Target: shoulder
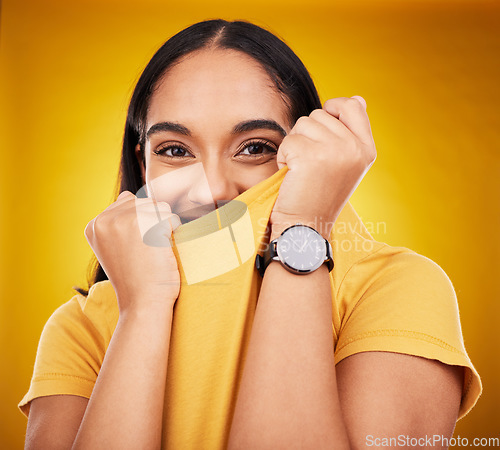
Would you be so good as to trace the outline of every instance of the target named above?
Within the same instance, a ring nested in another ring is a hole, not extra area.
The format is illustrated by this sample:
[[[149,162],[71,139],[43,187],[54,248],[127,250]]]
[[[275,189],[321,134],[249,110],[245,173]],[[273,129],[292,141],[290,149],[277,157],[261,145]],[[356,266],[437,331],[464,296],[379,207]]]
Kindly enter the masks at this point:
[[[115,329],[118,318],[118,307],[115,294],[110,282],[106,280],[95,284],[90,289],[87,297],[79,293],[75,295],[68,301],[57,308],[51,315],[45,324],[39,341],[37,353],[37,363],[45,363],[44,371],[53,364],[60,363],[64,354],[86,355],[95,352],[95,359],[101,359],[101,355],[107,347]]]
[[[334,290],[340,317],[347,315],[364,300],[375,297],[383,297],[386,305],[392,299],[397,298],[400,305],[409,305],[416,300],[422,307],[426,302],[434,308],[444,304],[448,307],[456,308],[457,302],[454,287],[446,272],[433,260],[408,248],[400,246],[392,246],[374,239],[349,202],[348,202],[339,216],[332,231],[331,239],[335,265],[333,275]]]
[[[104,358],[105,353],[115,328],[118,316],[118,308],[114,291],[109,281],[103,281],[92,286],[87,297],[78,293],[68,301],[57,308],[48,319],[43,329],[38,345],[33,374],[30,385],[29,390],[18,405],[22,412],[28,416],[31,399],[53,395],[72,395],[89,398]]]
[[[52,313],[45,325],[42,334],[53,333],[57,328],[61,333],[65,331],[74,334],[81,330],[95,331],[105,339],[110,339],[115,329],[118,318],[118,306],[114,289],[109,281],[105,280],[92,285],[87,296],[77,293],[71,299],[60,306]]]
[[[459,315],[458,303],[454,286],[445,271],[434,261],[407,248],[385,245],[377,251],[360,260],[350,268],[342,281],[335,300],[339,311],[342,332],[339,338],[339,346],[347,345],[357,340],[369,338],[381,340],[385,336],[394,338],[392,346],[405,340],[419,341],[445,348],[452,353],[465,354]]]
[[[103,337],[108,342],[111,338],[117,323],[119,315],[118,304],[116,294],[110,280],[104,280],[92,285],[87,296],[77,294],[76,299],[83,315],[95,326]]]
[[[393,308],[410,310],[418,309],[420,315],[426,315],[429,319],[444,312],[448,313],[452,312],[458,320],[458,304],[455,290],[452,282],[446,272],[434,261],[405,247],[393,247],[386,244],[381,248],[352,265],[346,274],[339,289],[339,294],[345,314],[350,314],[355,308],[361,308],[370,303],[386,311]]]
[[[434,261],[408,248],[399,246],[392,246],[384,242],[375,240],[370,233],[372,229],[380,233],[379,224],[368,223],[368,228],[363,222],[348,201],[335,223],[330,238],[335,266],[333,273],[333,288],[337,297],[342,297],[343,303],[338,305],[341,310],[339,314],[347,313],[363,296],[388,287],[388,281],[392,288],[418,289],[439,287],[441,293],[447,292],[447,300],[456,301],[453,285],[450,279],[442,268]]]
[[[397,354],[414,356],[437,361],[449,366],[461,366],[465,368],[465,373],[459,417],[463,417],[475,404],[482,391],[481,380],[466,351],[461,327],[458,301],[453,283],[441,266],[429,258],[404,247],[395,247],[385,244],[376,251],[357,261],[346,273],[335,298],[339,316],[338,337],[335,350],[336,364],[352,355],[368,352],[392,352]],[[398,357],[404,365],[408,358]],[[455,377],[450,369],[447,377]],[[360,360],[369,361],[359,355]]]

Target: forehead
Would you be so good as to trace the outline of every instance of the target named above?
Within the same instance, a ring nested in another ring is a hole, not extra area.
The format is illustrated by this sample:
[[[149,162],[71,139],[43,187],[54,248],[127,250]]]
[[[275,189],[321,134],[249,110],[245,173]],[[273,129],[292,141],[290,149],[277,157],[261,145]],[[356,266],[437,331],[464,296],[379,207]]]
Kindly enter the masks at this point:
[[[147,121],[148,127],[155,123],[167,120],[194,125],[202,123],[220,127],[227,123],[228,127],[239,121],[255,118],[272,118],[284,125],[288,125],[288,108],[282,96],[278,91],[274,83],[260,63],[244,53],[232,50],[210,49],[190,53],[167,71],[154,92],[150,102]]]

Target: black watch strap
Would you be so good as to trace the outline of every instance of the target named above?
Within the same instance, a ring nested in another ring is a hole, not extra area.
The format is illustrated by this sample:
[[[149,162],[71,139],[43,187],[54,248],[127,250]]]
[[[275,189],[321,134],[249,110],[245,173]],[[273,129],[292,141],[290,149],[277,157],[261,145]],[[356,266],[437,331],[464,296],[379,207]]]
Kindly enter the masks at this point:
[[[269,244],[266,250],[262,256],[257,254],[255,262],[256,267],[262,278],[267,267],[274,258],[278,258],[276,248],[277,238]]]

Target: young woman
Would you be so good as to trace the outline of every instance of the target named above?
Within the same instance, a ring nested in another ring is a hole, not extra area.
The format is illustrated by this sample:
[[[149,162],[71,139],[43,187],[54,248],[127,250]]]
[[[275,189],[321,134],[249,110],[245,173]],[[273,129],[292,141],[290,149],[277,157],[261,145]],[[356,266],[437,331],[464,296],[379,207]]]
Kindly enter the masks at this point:
[[[85,234],[99,262],[89,291],[82,290],[53,314],[42,332],[31,388],[19,405],[28,418],[26,448],[290,448],[325,449],[391,445],[382,439],[398,439],[400,446],[424,446],[432,437],[434,448],[446,447],[456,422],[472,408],[481,391],[480,380],[463,346],[455,291],[439,265],[409,249],[376,242],[369,234],[347,201],[377,156],[363,98],[333,98],[321,104],[309,74],[295,54],[276,36],[248,22],[213,20],[192,25],[167,41],[152,58],[138,82],[131,100],[124,136],[119,197],[87,225]],[[312,254],[311,269],[303,264]],[[271,260],[268,249],[279,251]]]

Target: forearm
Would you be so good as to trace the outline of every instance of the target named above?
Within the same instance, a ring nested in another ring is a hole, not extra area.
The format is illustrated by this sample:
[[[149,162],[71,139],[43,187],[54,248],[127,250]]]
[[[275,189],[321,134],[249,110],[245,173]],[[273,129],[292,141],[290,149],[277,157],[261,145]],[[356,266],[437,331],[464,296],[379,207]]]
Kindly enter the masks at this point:
[[[144,313],[131,312],[121,315],[108,348],[96,383],[74,444],[73,448],[110,449],[119,449],[160,448],[163,410],[168,357],[173,311],[173,306],[168,306],[157,311]]]
[[[349,448],[347,435],[342,417],[337,389],[333,348],[331,287],[328,270],[325,264],[314,272],[303,276],[290,273],[277,262],[272,262],[266,270],[262,284],[235,409],[229,440],[229,449],[303,448],[314,449]]]

